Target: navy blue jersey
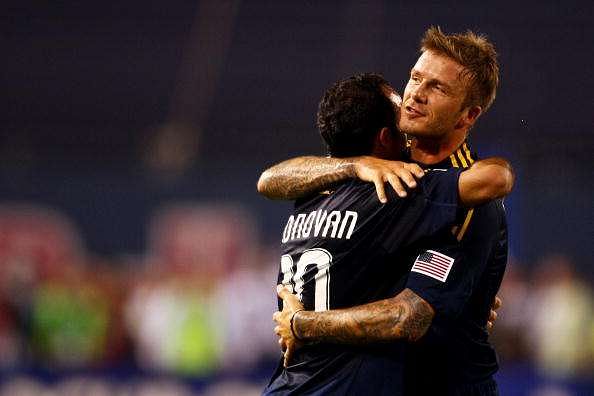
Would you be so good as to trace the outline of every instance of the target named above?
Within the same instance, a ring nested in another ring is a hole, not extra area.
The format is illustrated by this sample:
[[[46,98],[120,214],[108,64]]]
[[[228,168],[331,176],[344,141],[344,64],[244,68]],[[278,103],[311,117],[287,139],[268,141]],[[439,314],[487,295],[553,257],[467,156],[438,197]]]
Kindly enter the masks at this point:
[[[429,171],[419,182],[419,187],[410,193],[407,199],[399,199],[393,194],[385,205],[378,201],[373,184],[352,180],[344,182],[331,195],[320,195],[296,202],[294,213],[287,220],[282,237],[282,254],[278,282],[290,287],[300,298],[306,309],[317,311],[355,306],[393,296],[402,289],[410,268],[410,263],[402,259],[406,251],[424,238],[448,232],[457,221],[461,210],[458,204],[458,179],[461,169]],[[265,394],[396,394],[403,389],[403,343],[392,343],[379,346],[355,347],[318,344],[301,348],[296,352],[292,366],[284,370],[280,364],[266,390]]]
[[[450,230],[444,230],[419,242],[418,248],[413,249],[410,254],[411,270],[406,285],[430,304],[437,313],[427,334],[420,342],[407,346],[406,372],[408,395],[446,395],[469,394],[474,383],[490,392],[481,391],[477,394],[496,394],[496,386],[491,378],[498,368],[496,353],[489,342],[486,324],[492,302],[501,284],[507,260],[507,230],[504,209],[501,199],[476,208],[467,210],[459,224]],[[437,166],[441,167],[469,167],[474,161],[465,142],[450,158]]]

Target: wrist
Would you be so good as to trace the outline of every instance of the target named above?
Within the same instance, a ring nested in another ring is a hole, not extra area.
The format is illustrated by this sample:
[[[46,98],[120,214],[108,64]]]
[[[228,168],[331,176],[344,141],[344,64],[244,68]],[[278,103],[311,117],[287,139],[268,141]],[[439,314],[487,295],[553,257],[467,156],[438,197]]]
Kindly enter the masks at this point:
[[[351,157],[343,159],[343,164],[344,170],[347,176],[351,178],[358,178],[360,172],[363,165],[361,163],[364,157],[358,156],[360,157]]]
[[[294,338],[298,341],[305,341],[300,334],[298,328],[298,314],[304,311],[304,309],[299,309],[292,314],[290,321],[290,326],[291,332]]]

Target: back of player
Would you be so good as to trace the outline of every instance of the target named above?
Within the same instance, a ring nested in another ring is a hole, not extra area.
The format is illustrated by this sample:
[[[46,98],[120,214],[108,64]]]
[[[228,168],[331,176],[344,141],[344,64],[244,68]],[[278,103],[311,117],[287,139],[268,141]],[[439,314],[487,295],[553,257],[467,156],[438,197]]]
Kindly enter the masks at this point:
[[[294,212],[288,219],[282,235],[282,252],[279,282],[290,287],[308,310],[321,310],[350,307],[393,296],[402,290],[410,267],[401,255],[406,248],[422,238],[450,228],[459,214],[458,197],[458,177],[461,170],[453,169],[446,171],[430,171],[419,183],[419,187],[406,199],[390,198],[387,204],[379,204],[373,185],[354,180],[343,183],[330,195],[319,195],[296,203]],[[281,361],[264,394],[375,394],[399,394],[402,388],[404,344],[396,342],[365,347],[323,344],[309,345],[297,350],[290,367],[283,369]]]

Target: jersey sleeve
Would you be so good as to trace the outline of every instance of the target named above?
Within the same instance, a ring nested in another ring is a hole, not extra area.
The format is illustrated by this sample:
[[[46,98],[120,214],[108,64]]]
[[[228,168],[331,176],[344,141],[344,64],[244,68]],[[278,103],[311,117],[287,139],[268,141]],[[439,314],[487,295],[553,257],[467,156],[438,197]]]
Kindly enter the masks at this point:
[[[483,276],[488,275],[492,268],[487,267],[492,253],[497,253],[496,247],[501,245],[500,230],[504,218],[498,209],[498,203],[492,202],[486,205],[476,208],[470,229],[467,236],[460,242],[450,233],[445,233],[438,235],[430,240],[419,253],[414,260],[407,282],[406,286],[430,304],[439,315],[455,318],[461,314],[470,296],[476,292]],[[503,237],[503,244],[507,241],[506,233]]]
[[[465,265],[464,253],[459,244],[452,243],[448,246],[435,246],[430,249],[423,249],[413,262],[406,285],[409,289],[429,303],[438,315],[454,318],[459,315],[472,292],[473,280],[483,270],[477,266]]]

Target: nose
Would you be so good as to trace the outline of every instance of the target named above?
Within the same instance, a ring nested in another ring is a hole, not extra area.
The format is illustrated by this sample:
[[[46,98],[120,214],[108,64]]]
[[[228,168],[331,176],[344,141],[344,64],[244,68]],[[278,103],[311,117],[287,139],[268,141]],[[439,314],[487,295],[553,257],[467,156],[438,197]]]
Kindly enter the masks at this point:
[[[426,104],[427,98],[425,91],[425,88],[423,83],[422,83],[413,87],[413,89],[411,93],[411,96],[414,101],[419,103]]]

